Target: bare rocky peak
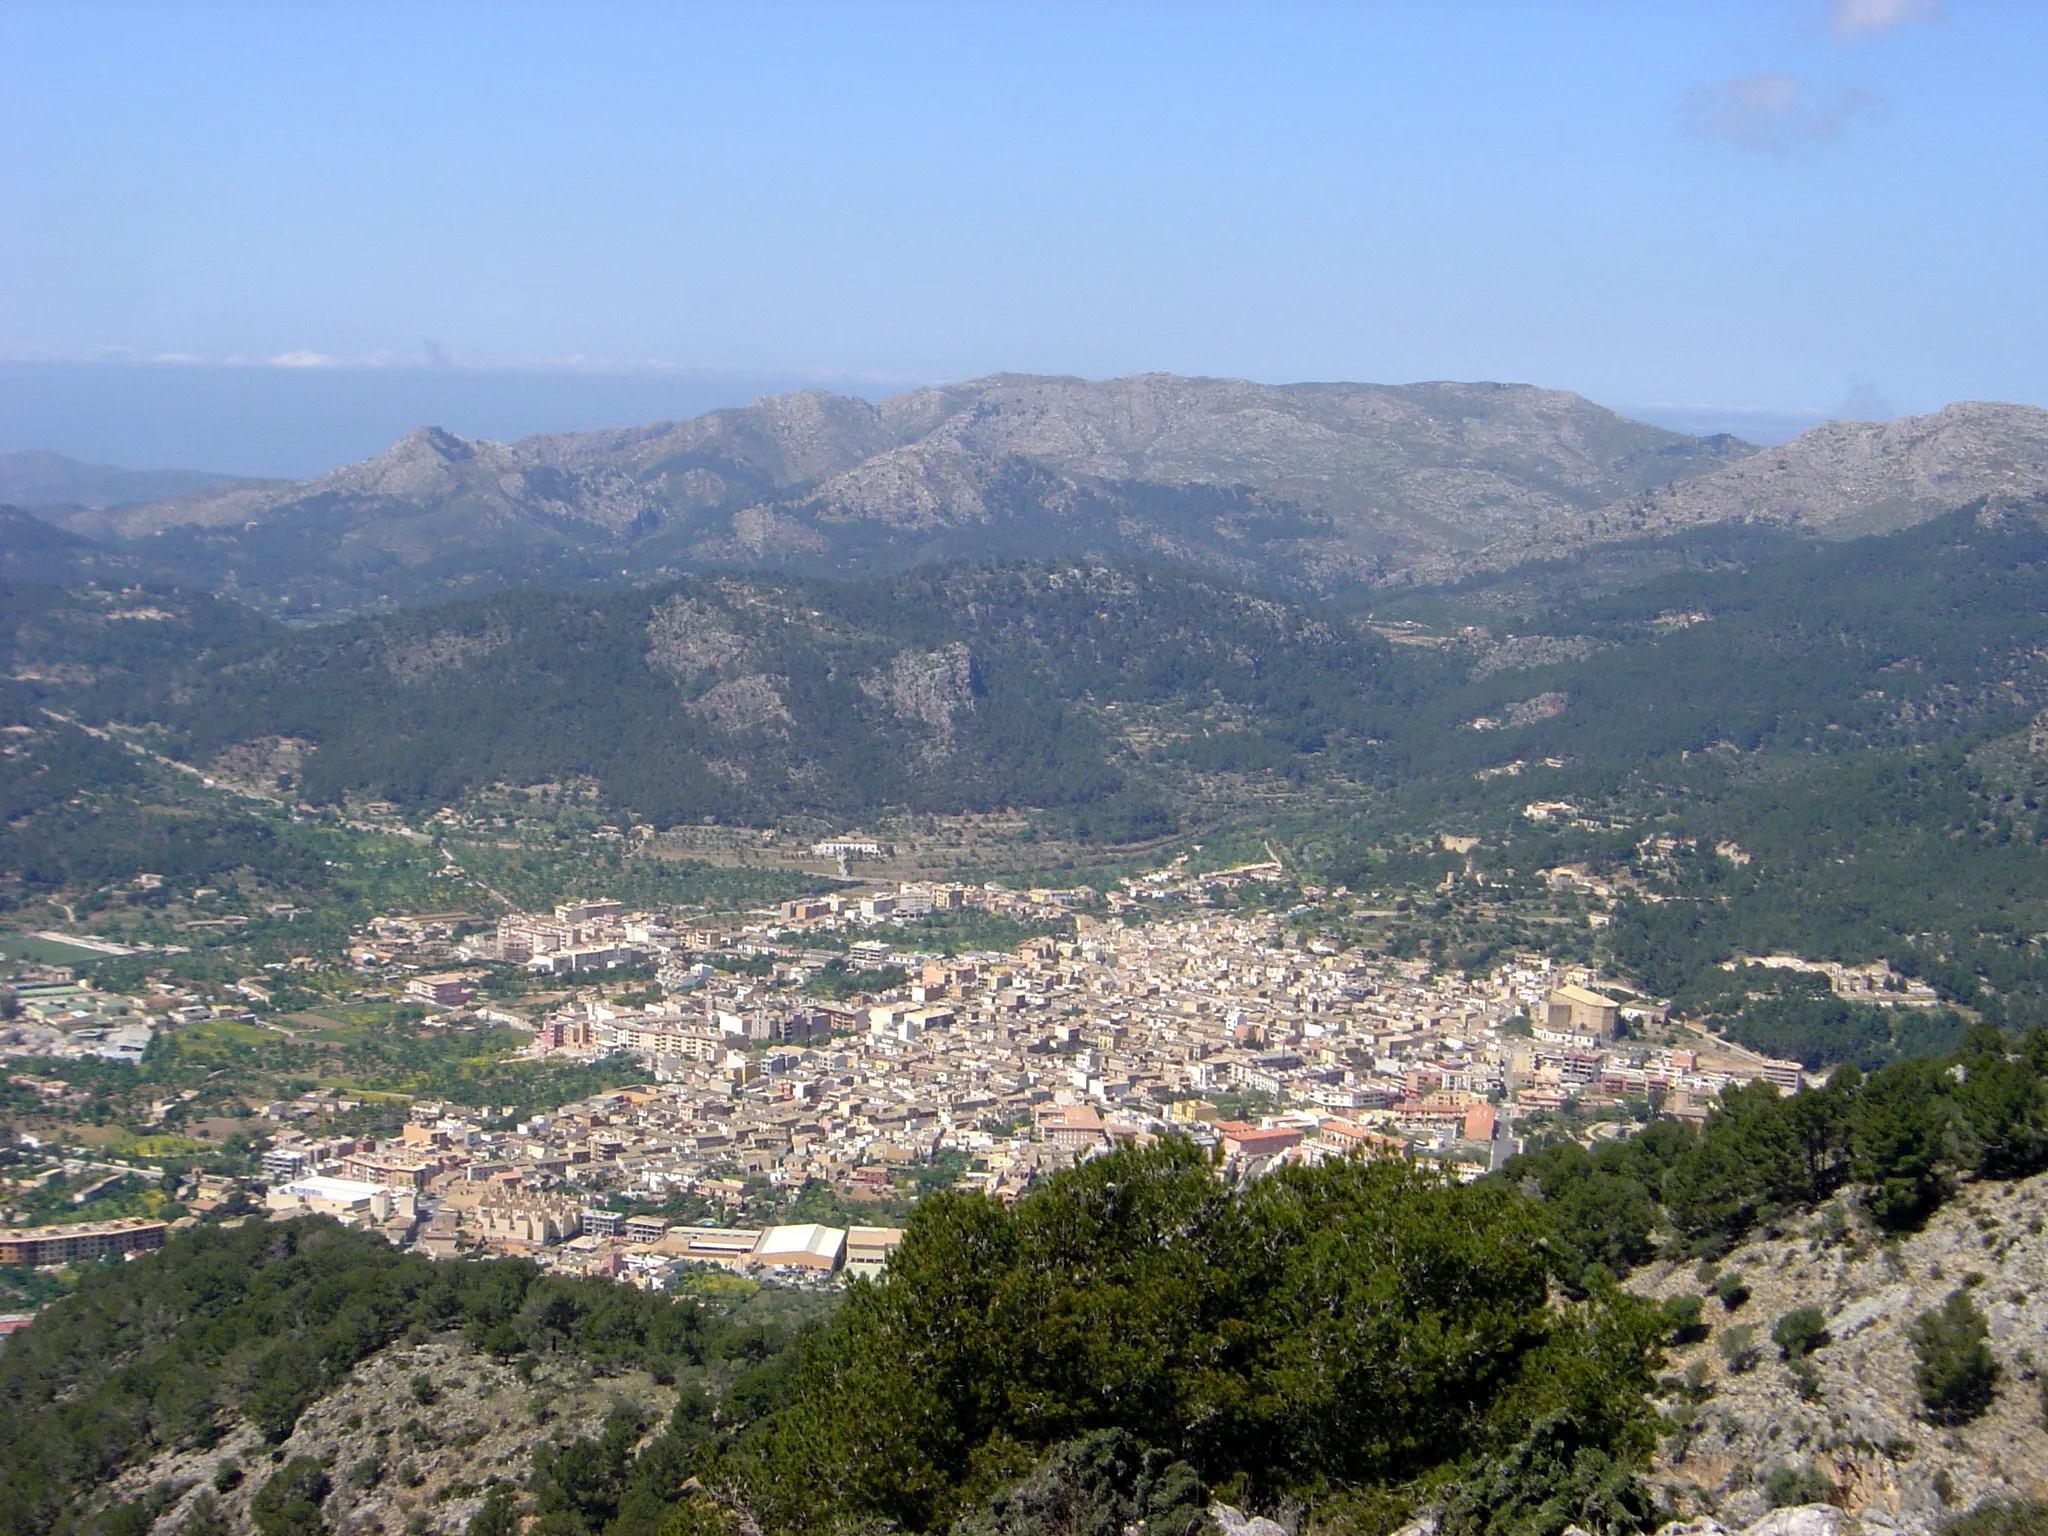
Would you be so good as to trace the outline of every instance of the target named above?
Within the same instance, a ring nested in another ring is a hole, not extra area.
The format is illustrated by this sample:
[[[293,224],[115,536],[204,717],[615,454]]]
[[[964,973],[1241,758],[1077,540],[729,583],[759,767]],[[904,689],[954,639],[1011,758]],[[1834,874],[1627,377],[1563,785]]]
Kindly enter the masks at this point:
[[[811,390],[761,398],[747,406],[716,411],[687,421],[657,423],[641,427],[534,436],[519,440],[512,449],[527,460],[567,467],[612,464],[643,478],[675,469],[679,462],[720,464],[779,486],[815,481],[894,445],[895,441],[874,406],[859,398]]]
[[[1242,380],[1150,375],[1105,381],[1002,375],[968,384],[920,391],[881,402],[879,416],[905,442],[828,480],[800,504],[801,512],[825,523],[877,522],[903,530],[985,522],[1003,513],[1000,490],[1018,463],[1077,483],[1244,487],[1330,516],[1330,547],[1315,561],[1341,571],[1388,555],[1415,572],[1446,573],[1474,556],[1668,480],[1719,467],[1751,449],[1730,439],[1694,439],[1628,420],[1570,393],[1518,385],[1439,383],[1395,387],[1344,383],[1268,386]]]
[[[924,436],[970,453],[1019,453],[1068,472],[1107,478],[1289,485],[1343,500],[1358,473],[1432,464],[1467,468],[1497,456],[1548,465],[1560,483],[1579,484],[1598,497],[1617,467],[1648,450],[1698,451],[1701,441],[1629,421],[1572,393],[1522,385],[1442,383],[1396,386],[1343,383],[1267,386],[1246,381],[1154,374],[1107,381],[1005,375],[944,391],[925,391],[883,403],[882,412],[931,417],[927,396],[951,408]]]
[[[177,526],[230,527],[261,521],[292,510],[382,508],[451,513],[456,523],[478,531],[511,528],[536,517],[572,520],[615,532],[659,511],[654,497],[621,468],[600,463],[562,469],[536,461],[513,447],[482,439],[464,439],[438,428],[425,426],[412,430],[379,455],[309,481],[242,482],[150,504],[54,519],[70,530],[97,537],[136,538]]]
[[[1847,536],[1904,527],[1990,494],[2026,495],[2048,489],[2048,410],[2021,404],[1962,401],[1933,414],[1883,422],[1831,421],[1719,471],[1650,495],[1643,508],[1651,527],[1673,527],[1745,519],[1778,522],[1826,534]]]

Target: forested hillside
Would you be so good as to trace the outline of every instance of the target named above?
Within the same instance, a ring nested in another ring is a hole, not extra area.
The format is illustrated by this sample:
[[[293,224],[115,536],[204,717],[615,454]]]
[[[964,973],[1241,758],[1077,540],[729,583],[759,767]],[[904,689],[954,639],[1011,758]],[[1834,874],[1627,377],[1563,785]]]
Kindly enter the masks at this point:
[[[1533,615],[1511,633],[1432,652],[1397,646],[1396,676],[1435,672],[1436,686],[1415,688],[1405,728],[1383,736],[1386,801],[1301,830],[1321,869],[1334,878],[1371,883],[1421,828],[1441,828],[1481,838],[1468,857],[1430,856],[1437,875],[1468,870],[1509,889],[1535,871],[1570,866],[1615,886],[1618,905],[1602,943],[1620,967],[1658,995],[1707,992],[1722,961],[1779,950],[1851,961],[1889,958],[1895,970],[1932,980],[1947,998],[2018,1027],[2048,1019],[2048,968],[2033,937],[2048,930],[2048,765],[2030,724],[2048,699],[2047,539],[2035,504],[1969,508],[1897,535],[1761,558],[1743,569],[1679,573],[1625,594]],[[1806,1058],[1814,1047],[1790,1003],[1743,1021],[1753,1043]],[[1831,1062],[1868,1047],[1888,1060],[1894,1021],[1872,1040],[1870,1017],[1833,1036]]]
[[[352,794],[439,805],[491,784],[594,779],[612,806],[662,824],[712,817],[765,821],[800,811],[855,817],[892,803],[933,810],[1084,806],[1100,837],[1116,841],[1170,830],[1173,813],[1145,783],[1135,737],[1156,712],[1171,724],[1212,719],[1243,737],[1230,755],[1264,766],[1327,752],[1334,762],[1355,759],[1388,650],[1382,641],[1290,606],[1183,576],[1092,565],[939,568],[874,584],[710,581],[607,594],[509,593],[440,609],[293,633],[210,599],[167,599],[144,620],[119,602],[17,593],[9,657],[32,702],[100,722],[161,725],[166,749],[199,764],[238,742],[285,736],[314,744],[296,791],[316,803]]]
[[[475,1350],[513,1363],[571,1357],[676,1383],[679,1397],[667,1428],[621,1423],[593,1440],[536,1445],[529,1474],[501,1494],[559,1536],[641,1536],[688,1508],[704,1528],[740,1530],[746,1513],[776,1532],[822,1531],[882,1518],[910,1531],[946,1530],[1052,1457],[1051,1468],[1094,1465],[1093,1499],[1131,1500],[1164,1531],[1185,1531],[1211,1486],[1267,1506],[1284,1497],[1316,1504],[1343,1529],[1377,1533],[1419,1502],[1447,1502],[1446,1530],[1465,1536],[1551,1528],[1563,1518],[1639,1530],[1653,1513],[1636,1476],[1656,1438],[1645,1400],[1662,1325],[1653,1308],[1616,1294],[1560,1308],[1549,1305],[1545,1207],[1499,1182],[1465,1189],[1383,1161],[1293,1170],[1232,1193],[1186,1144],[1102,1158],[1052,1179],[1011,1208],[977,1195],[943,1194],[920,1205],[885,1286],[857,1285],[830,1324],[799,1340],[741,1325],[702,1305],[605,1283],[545,1279],[517,1260],[434,1265],[316,1220],[188,1234],[160,1255],[93,1275],[0,1355],[0,1520],[18,1536],[140,1529],[136,1517],[72,1495],[138,1467],[254,1431],[274,1446],[354,1367],[401,1339],[460,1335]],[[332,1484],[291,1463],[248,1473],[310,1502],[312,1524]],[[145,1520],[212,1494],[187,1484],[156,1489]]]
[[[1612,596],[1557,604],[1482,630],[1440,625],[1416,644],[1391,626],[1160,569],[1042,563],[943,566],[860,584],[729,577],[602,593],[509,592],[412,613],[293,631],[224,600],[166,591],[11,588],[6,607],[9,834],[40,888],[142,868],[262,863],[249,829],[131,812],[145,788],[137,761],[65,723],[107,728],[191,768],[268,761],[263,789],[289,805],[389,800],[414,815],[503,786],[567,786],[612,822],[850,825],[894,813],[1016,809],[1059,836],[1110,846],[1227,826],[1288,841],[1305,868],[1350,887],[1464,876],[1508,893],[1563,865],[1618,886],[1604,951],[1654,993],[1697,992],[1730,957],[1779,950],[1890,963],[1960,1004],[2018,1027],[2048,1016],[2048,974],[2031,939],[2048,929],[2048,767],[2029,725],[2048,700],[2048,535],[2041,502],[1992,502],[1889,536],[1820,547],[1761,544]],[[1797,998],[1730,1013],[1737,1036],[1804,1059],[1884,1061],[1910,1046],[1874,1015],[1817,1020]],[[1436,844],[1439,831],[1479,838],[1455,857]]]

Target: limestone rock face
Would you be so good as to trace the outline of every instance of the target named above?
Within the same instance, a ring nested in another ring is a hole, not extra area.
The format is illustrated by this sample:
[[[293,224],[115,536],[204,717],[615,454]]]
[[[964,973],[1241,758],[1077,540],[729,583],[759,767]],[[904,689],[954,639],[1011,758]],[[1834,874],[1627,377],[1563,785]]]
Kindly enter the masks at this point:
[[[775,732],[784,730],[793,719],[782,696],[781,687],[787,680],[761,674],[746,674],[717,684],[689,705],[690,712],[728,732],[766,729]]]
[[[904,651],[897,654],[883,670],[862,680],[861,689],[884,704],[900,719],[918,722],[944,738],[950,739],[956,715],[973,709],[978,686],[974,658],[965,642],[957,642],[933,651]]]
[[[1711,1517],[1745,1536],[1926,1536],[1946,1517],[1985,1502],[2048,1498],[2048,1437],[2039,1372],[2048,1362],[2048,1241],[2048,1175],[2023,1181],[1968,1185],[1919,1232],[1889,1242],[1845,1202],[1841,1228],[1816,1215],[1738,1248],[1719,1262],[1719,1273],[1739,1272],[1753,1295],[1733,1313],[1707,1297],[1708,1339],[1670,1352],[1659,1405],[1678,1426],[1660,1448],[1653,1477],[1683,1514]],[[1915,1319],[1964,1287],[1986,1315],[2001,1375],[1992,1407],[1973,1423],[1947,1429],[1928,1422],[1920,1409],[1910,1331]],[[1777,1318],[1809,1304],[1823,1311],[1828,1340],[1796,1371],[1767,1340]],[[1666,1263],[1636,1272],[1628,1286],[1659,1299],[1709,1290],[1692,1263]],[[1762,1357],[1749,1369],[1735,1370],[1718,1346],[1720,1335],[1743,1324],[1754,1327]],[[1833,1488],[1826,1505],[1771,1511],[1774,1484],[1779,1488]]]
[[[677,594],[655,607],[647,625],[648,663],[685,681],[702,672],[721,670],[741,659],[747,644],[728,618],[715,607]]]

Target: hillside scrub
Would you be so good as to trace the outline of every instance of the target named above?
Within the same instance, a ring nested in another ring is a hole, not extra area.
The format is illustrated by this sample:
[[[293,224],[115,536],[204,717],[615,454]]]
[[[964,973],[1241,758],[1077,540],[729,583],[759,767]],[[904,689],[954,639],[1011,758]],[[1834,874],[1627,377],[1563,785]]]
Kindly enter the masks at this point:
[[[779,1331],[744,1326],[689,1299],[653,1295],[605,1281],[548,1277],[519,1259],[441,1263],[398,1253],[379,1237],[313,1218],[179,1233],[161,1254],[89,1274],[74,1293],[53,1304],[0,1355],[0,1534],[34,1536],[76,1530],[84,1516],[79,1493],[164,1450],[217,1445],[238,1418],[276,1445],[288,1438],[301,1414],[361,1361],[415,1330],[462,1330],[476,1346],[503,1357],[568,1351],[602,1369],[638,1365],[669,1368],[746,1354],[761,1362],[741,1371],[731,1390],[745,1388],[749,1372],[769,1373],[788,1338]],[[300,1516],[294,1485],[265,1483],[257,1496],[288,1525]]]
[[[1851,1065],[1838,1069],[1823,1088],[1783,1095],[1764,1082],[1726,1088],[1701,1129],[1658,1120],[1633,1137],[1588,1149],[1565,1141],[1512,1158],[1501,1176],[1542,1197],[1556,1223],[1551,1254],[1560,1282],[1580,1294],[1659,1253],[1659,1233],[1680,1252],[1710,1258],[1725,1253],[1750,1233],[1826,1203],[1853,1186],[1870,1218],[1889,1231],[1915,1231],[1948,1198],[1961,1178],[2011,1179],[2048,1169],[2048,1030],[2035,1028],[2020,1040],[1980,1023],[1954,1056],[1899,1061],[1866,1076]],[[1739,1275],[1716,1278],[1712,1291],[1731,1312],[1749,1295]]]

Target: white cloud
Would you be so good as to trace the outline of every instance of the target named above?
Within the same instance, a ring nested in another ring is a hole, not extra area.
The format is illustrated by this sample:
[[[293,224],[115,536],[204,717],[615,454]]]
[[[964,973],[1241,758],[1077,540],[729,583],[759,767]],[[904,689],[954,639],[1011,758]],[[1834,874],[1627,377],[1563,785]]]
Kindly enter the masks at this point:
[[[268,358],[270,365],[287,368],[318,368],[332,366],[334,360],[324,353],[301,349],[285,352]]]
[[[1888,32],[1921,21],[1934,19],[1942,8],[1943,0],[1829,0],[1828,12],[1831,28],[1839,40],[1849,41],[1868,34]]]
[[[1694,136],[1725,141],[1746,149],[1785,156],[1803,145],[1838,138],[1852,118],[1881,104],[1880,96],[1849,88],[1822,99],[1807,81],[1786,72],[1764,72],[1727,78],[1692,88],[1680,106],[1682,127]]]

